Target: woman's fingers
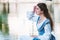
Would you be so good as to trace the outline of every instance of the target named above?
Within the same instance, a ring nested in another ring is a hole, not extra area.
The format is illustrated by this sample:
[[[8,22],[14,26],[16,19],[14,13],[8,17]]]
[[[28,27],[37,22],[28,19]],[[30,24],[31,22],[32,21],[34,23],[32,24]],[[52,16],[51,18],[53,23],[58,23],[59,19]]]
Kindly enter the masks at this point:
[[[36,6],[34,6],[33,12],[35,12]]]
[[[37,35],[31,35],[31,37],[37,37]]]

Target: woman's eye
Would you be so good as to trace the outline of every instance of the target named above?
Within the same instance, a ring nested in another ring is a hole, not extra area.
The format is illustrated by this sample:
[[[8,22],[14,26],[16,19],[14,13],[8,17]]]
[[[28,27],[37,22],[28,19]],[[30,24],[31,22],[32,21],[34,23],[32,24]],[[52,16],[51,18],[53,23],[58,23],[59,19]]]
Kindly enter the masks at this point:
[[[39,10],[39,8],[35,8],[38,10]]]

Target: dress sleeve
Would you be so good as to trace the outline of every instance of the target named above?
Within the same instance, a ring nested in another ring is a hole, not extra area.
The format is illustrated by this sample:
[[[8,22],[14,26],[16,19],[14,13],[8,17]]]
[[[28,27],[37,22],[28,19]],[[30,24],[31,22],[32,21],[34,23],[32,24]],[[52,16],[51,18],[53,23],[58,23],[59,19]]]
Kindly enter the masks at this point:
[[[33,11],[28,11],[27,13],[27,17],[28,19],[34,21],[32,22],[37,22],[37,20],[39,16],[32,12]]]
[[[44,28],[45,32],[43,35],[39,35],[38,38],[42,40],[50,40],[51,34],[51,28],[50,24],[46,24]]]

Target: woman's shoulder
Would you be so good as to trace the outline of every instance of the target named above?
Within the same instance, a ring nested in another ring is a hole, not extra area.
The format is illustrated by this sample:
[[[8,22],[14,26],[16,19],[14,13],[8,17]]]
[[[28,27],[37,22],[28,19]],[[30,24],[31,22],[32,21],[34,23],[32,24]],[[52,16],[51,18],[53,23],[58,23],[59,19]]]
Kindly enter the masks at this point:
[[[47,18],[46,17],[45,24],[51,23],[49,22],[51,21]]]

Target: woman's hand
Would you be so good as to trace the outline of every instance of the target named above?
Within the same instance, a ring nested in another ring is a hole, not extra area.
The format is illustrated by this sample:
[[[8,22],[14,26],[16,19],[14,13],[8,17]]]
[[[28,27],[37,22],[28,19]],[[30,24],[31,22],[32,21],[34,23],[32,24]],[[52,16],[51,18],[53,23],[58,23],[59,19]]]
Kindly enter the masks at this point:
[[[37,37],[37,35],[31,35],[31,37]]]
[[[35,14],[36,6],[34,6],[33,10],[33,14],[34,12]]]

